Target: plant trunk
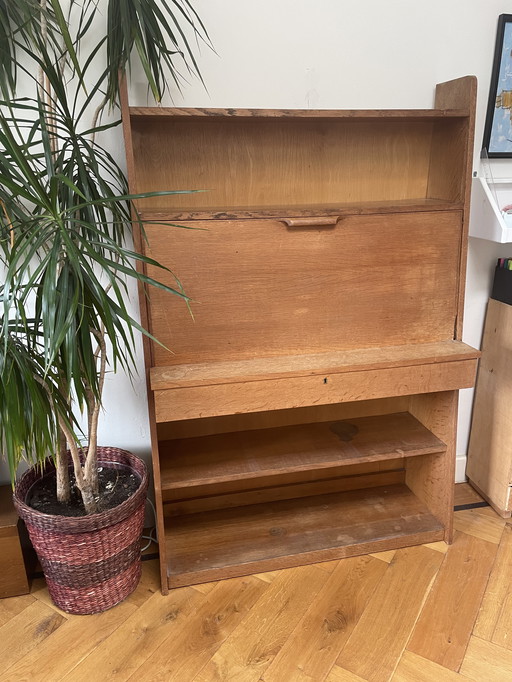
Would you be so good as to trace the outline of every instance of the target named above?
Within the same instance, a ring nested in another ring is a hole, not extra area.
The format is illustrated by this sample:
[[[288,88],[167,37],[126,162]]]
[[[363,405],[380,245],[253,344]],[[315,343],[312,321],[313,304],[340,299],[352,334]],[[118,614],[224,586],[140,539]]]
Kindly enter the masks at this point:
[[[91,489],[88,483],[84,479],[83,484],[83,488],[79,487],[81,494],[84,506],[87,514],[93,514],[99,512],[100,510],[98,502],[97,497]]]
[[[65,434],[66,438],[72,458],[76,484],[81,494],[85,509],[87,514],[92,514],[100,511],[98,501],[98,497],[91,486],[90,480],[85,478],[84,473],[87,463],[83,469],[82,467],[79,450],[72,433],[65,423],[61,420],[60,425],[62,430]],[[95,471],[97,477],[97,465]]]
[[[94,443],[94,447],[89,446],[87,452],[83,469],[83,476],[85,485],[87,486],[94,495],[98,496],[99,492],[98,467],[97,458],[97,448]]]
[[[86,513],[91,514],[99,512],[100,508],[98,498],[98,482],[97,467],[94,475],[88,478],[86,474],[86,467],[83,468],[79,462],[78,469],[75,463],[75,475],[77,487],[80,491]]]
[[[67,451],[67,444],[66,437],[61,428],[59,431],[59,449],[57,453],[56,460],[57,500],[62,503],[69,503],[70,499],[70,486],[68,462]]]
[[[89,447],[84,453],[85,462],[82,467],[78,455],[78,450],[75,445],[77,450],[78,468],[74,458],[76,482],[81,494],[85,509],[87,514],[91,514],[100,512],[97,458],[96,448],[92,452]]]
[[[88,417],[88,446],[85,452],[85,462],[81,471],[82,475],[81,479],[82,483],[76,482],[81,492],[87,513],[93,513],[99,510],[99,487],[97,453],[98,423],[101,404],[99,399],[88,385],[86,391],[86,398]],[[98,394],[102,395],[106,369],[106,348],[104,336],[104,328],[100,330],[91,329],[91,334],[96,338],[98,345],[95,356],[99,361]]]

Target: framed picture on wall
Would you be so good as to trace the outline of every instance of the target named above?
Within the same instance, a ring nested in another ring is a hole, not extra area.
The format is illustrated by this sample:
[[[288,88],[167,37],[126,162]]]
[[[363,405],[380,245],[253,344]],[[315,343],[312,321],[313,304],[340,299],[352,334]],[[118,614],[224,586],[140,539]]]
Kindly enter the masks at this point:
[[[483,148],[487,150],[488,158],[512,158],[512,14],[502,14],[499,18],[490,89],[486,120],[484,133]]]

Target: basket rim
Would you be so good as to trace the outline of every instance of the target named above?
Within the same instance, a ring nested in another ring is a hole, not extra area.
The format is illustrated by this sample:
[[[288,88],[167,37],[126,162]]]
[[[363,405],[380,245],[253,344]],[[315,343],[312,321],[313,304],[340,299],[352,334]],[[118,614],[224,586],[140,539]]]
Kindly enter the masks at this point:
[[[16,483],[13,493],[14,502],[20,517],[28,523],[32,523],[36,518],[39,524],[46,525],[46,530],[53,532],[51,526],[55,526],[55,532],[73,532],[78,533],[101,529],[119,521],[129,515],[137,507],[144,502],[149,479],[146,464],[141,458],[126,450],[107,446],[98,446],[98,464],[120,464],[127,469],[131,469],[139,478],[140,482],[136,491],[119,505],[97,513],[80,516],[72,516],[48,514],[33,508],[26,503],[27,490],[22,498],[19,491],[28,478],[36,474],[37,479],[41,478],[37,467],[32,466],[27,469]],[[137,463],[141,471],[138,470],[128,462],[109,461],[107,457],[113,453],[117,454]],[[42,472],[56,468],[51,457],[42,464]],[[104,459],[100,458],[104,452]]]

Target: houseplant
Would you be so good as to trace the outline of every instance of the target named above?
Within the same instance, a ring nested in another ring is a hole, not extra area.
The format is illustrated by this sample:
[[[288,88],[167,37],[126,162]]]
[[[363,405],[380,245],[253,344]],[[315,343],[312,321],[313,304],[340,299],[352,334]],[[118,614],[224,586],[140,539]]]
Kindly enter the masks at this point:
[[[98,41],[90,43],[90,32],[100,19],[96,2],[71,0],[65,12],[60,0],[22,0],[12,9],[10,0],[0,0],[0,34],[3,38],[0,54],[0,88],[4,98],[0,105],[0,254],[5,275],[0,291],[0,439],[13,480],[22,457],[36,467],[21,478],[15,498],[33,533],[53,598],[66,610],[83,613],[108,608],[134,588],[138,579],[138,537],[143,518],[143,500],[147,479],[143,465],[133,461],[129,453],[98,449],[97,430],[106,366],[132,371],[134,357],[133,344],[135,332],[147,333],[131,315],[126,303],[129,280],[160,287],[187,300],[178,283],[173,289],[145,276],[136,264],[149,259],[132,251],[128,243],[131,221],[140,222],[133,201],[144,194],[129,196],[124,173],[101,140],[119,121],[102,119],[102,113],[117,106],[120,82],[135,51],[154,97],[159,101],[166,87],[166,68],[176,84],[180,79],[176,56],[189,71],[199,73],[184,30],[207,41],[204,28],[187,0],[174,0],[161,8],[157,0],[110,0],[104,3],[108,23]],[[58,504],[70,505],[74,488],[78,489],[87,515],[81,520],[40,514],[37,519],[24,497],[36,479],[49,471],[48,457],[54,462]],[[133,465],[136,491],[111,512],[105,511],[111,493],[100,486],[98,461],[113,469],[117,478]],[[85,559],[83,546],[70,557],[79,532],[86,540],[94,530],[104,536],[105,554],[93,553],[91,560]],[[112,513],[117,524],[119,509],[138,515],[132,524],[135,540],[125,538],[124,530],[111,532],[107,517]],[[53,559],[46,539],[59,533],[56,523],[63,527],[63,547]],[[86,574],[88,565],[101,566],[111,584],[106,592],[96,585],[102,576]],[[32,97],[15,97],[18,77],[33,85]],[[87,427],[81,430],[73,409],[73,403],[87,413]],[[116,585],[118,571],[131,571]],[[119,552],[114,545],[119,533],[122,537]]]

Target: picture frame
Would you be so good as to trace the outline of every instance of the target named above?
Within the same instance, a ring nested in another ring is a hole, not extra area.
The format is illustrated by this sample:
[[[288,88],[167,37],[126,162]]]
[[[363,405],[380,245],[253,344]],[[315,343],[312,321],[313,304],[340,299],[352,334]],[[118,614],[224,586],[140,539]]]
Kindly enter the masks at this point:
[[[499,17],[489,96],[485,126],[484,131],[483,148],[489,158],[512,158],[512,14],[503,14]]]

